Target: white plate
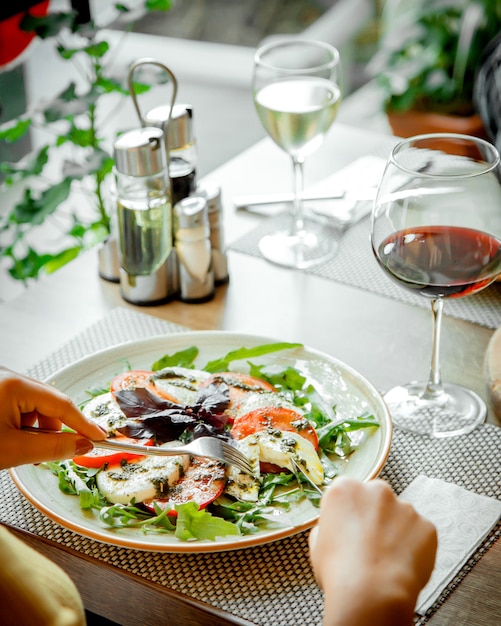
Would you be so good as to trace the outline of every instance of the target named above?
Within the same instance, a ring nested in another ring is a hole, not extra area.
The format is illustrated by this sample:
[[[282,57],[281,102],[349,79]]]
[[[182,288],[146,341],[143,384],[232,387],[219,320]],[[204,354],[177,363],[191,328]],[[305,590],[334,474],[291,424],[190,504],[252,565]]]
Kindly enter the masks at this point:
[[[11,475],[18,488],[33,505],[51,519],[83,536],[111,544],[144,550],[185,553],[222,551],[249,547],[277,540],[305,530],[313,526],[318,516],[318,509],[306,502],[287,513],[292,525],[261,531],[255,534],[221,538],[214,542],[208,541],[183,542],[168,534],[145,534],[139,529],[113,529],[102,524],[96,515],[80,510],[78,498],[64,494],[59,490],[56,478],[46,469],[30,465],[24,465],[11,470]],[[392,430],[389,413],[380,395],[368,381],[354,370],[332,357],[306,347],[272,354],[252,361],[256,363],[276,363],[282,366],[293,365],[313,380],[318,390],[337,405],[337,416],[355,417],[366,411],[373,413],[381,425],[342,467],[342,472],[364,481],[376,477],[382,469],[390,450]],[[67,394],[78,404],[89,398],[85,391],[95,387],[102,387],[117,374],[127,370],[124,361],[134,369],[150,369],[153,363],[165,354],[171,354],[191,346],[198,346],[200,353],[195,366],[202,367],[209,361],[241,347],[249,347],[277,341],[273,339],[227,332],[212,331],[171,334],[125,343],[97,353],[62,369],[47,381]],[[245,362],[231,363],[231,370],[247,370]]]

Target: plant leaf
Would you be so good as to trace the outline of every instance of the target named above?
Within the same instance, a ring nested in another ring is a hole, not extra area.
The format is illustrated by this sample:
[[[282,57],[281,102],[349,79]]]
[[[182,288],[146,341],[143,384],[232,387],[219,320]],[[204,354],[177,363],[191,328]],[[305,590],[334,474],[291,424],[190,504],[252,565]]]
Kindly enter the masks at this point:
[[[65,13],[60,12],[56,13],[51,13],[45,16],[37,17],[33,16],[26,12],[22,18],[20,24],[20,29],[30,32],[34,32],[39,38],[44,39],[58,35],[61,30],[65,28],[73,28],[75,20],[75,12]]]
[[[21,258],[15,258],[11,255],[14,262],[13,266],[9,270],[10,276],[16,280],[25,281],[30,278],[34,279],[38,278],[39,273],[45,263],[51,259],[51,255],[46,254],[40,255],[30,247],[25,257]]]
[[[94,103],[95,99],[92,94],[77,95],[75,82],[71,84],[46,105],[42,110],[47,123],[55,122],[61,119],[72,119],[74,116],[83,114],[87,112],[90,105]]]
[[[123,95],[128,95],[129,93],[127,89],[117,80],[109,77],[99,76],[93,85],[95,89],[102,93],[110,93],[114,92],[119,93]]]
[[[10,185],[15,182],[29,177],[30,176],[39,175],[48,161],[48,154],[49,146],[45,146],[37,153],[31,156],[27,159],[17,163],[7,163],[9,162],[0,163],[0,171],[8,176],[4,180],[6,185]]]
[[[113,165],[113,159],[106,153],[102,150],[96,149],[91,155],[82,162],[81,161],[77,162],[66,160],[64,161],[62,170],[63,176],[77,179],[81,179],[91,174],[99,172],[102,179],[111,172]]]
[[[7,122],[0,126],[0,139],[10,143],[17,141],[25,135],[32,123],[32,119],[29,117],[21,117]]]
[[[76,258],[82,250],[82,246],[73,246],[64,250],[63,250],[47,259],[43,264],[42,268],[46,274],[51,274],[59,269],[68,263]]]
[[[94,147],[95,137],[92,129],[82,129],[72,124],[68,132],[64,135],[60,135],[56,141],[56,145],[59,146],[69,142],[81,147]]]
[[[11,216],[17,224],[27,224],[29,223],[37,225],[42,224],[47,217],[53,213],[59,206],[63,202],[68,198],[72,182],[72,178],[65,178],[59,183],[42,192],[39,198],[34,198],[30,189],[26,189],[23,201],[15,206],[12,212]]]
[[[165,11],[169,10],[172,6],[172,0],[146,0],[144,5],[147,11]]]

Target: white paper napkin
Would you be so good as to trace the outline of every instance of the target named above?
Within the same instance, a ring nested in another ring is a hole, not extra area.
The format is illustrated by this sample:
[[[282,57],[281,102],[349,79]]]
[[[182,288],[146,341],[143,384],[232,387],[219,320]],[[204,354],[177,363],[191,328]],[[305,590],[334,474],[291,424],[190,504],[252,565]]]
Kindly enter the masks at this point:
[[[416,610],[417,614],[424,615],[429,607],[434,603],[448,584],[478,547],[501,517],[501,501],[471,492],[454,484],[420,475],[400,494],[400,499],[412,504],[418,513],[433,523],[437,529],[438,537],[438,549],[435,567],[430,580],[419,595]]]

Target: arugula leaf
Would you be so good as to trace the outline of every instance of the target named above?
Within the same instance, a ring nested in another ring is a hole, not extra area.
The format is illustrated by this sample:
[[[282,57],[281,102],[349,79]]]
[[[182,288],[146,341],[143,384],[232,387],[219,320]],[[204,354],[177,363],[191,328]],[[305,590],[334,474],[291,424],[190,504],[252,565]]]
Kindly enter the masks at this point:
[[[319,438],[319,446],[328,454],[336,454],[342,457],[346,457],[358,447],[350,437],[349,433],[363,429],[378,428],[379,423],[373,414],[365,413],[358,417],[347,419],[341,424],[338,423],[334,425],[327,423],[316,430]]]
[[[323,399],[312,384],[307,384],[307,378],[295,368],[290,366],[281,371],[267,371],[265,365],[257,365],[250,363],[250,374],[268,382],[283,393],[287,394],[290,401],[305,412],[305,417],[314,424],[315,429],[331,421],[335,415],[335,407],[328,407]]]
[[[93,508],[100,508],[104,505],[105,501],[97,488],[95,478],[98,470],[94,468],[85,468],[77,465],[72,461],[64,461],[60,462],[48,462],[43,465],[49,468],[57,477],[60,490],[69,495],[79,496],[80,506],[83,510],[89,510]]]
[[[244,360],[258,357],[279,351],[304,347],[302,343],[297,343],[277,342],[279,343],[274,343],[266,344],[250,348],[243,347],[239,349],[230,352],[225,356],[207,363],[203,369],[210,373],[214,373],[224,371],[228,371],[230,363],[237,360]]]
[[[278,372],[270,372],[262,371],[268,366],[262,365],[258,365],[250,363],[250,368],[249,373],[253,376],[265,380],[277,388],[284,390],[301,391],[306,383],[306,378],[294,367],[290,366],[285,369]]]
[[[221,537],[235,535],[241,535],[237,525],[221,518],[216,517],[212,515],[204,509],[199,509],[197,504],[193,502],[189,502],[174,506],[178,514],[175,535],[180,540],[187,541],[191,539],[210,540],[214,541],[217,537]]]
[[[155,506],[156,515],[154,516],[138,507],[137,507],[133,501],[130,505],[116,504],[102,507],[99,513],[99,517],[102,522],[114,528],[140,528],[145,532],[172,532],[176,526],[172,523],[167,514],[167,509],[162,511],[158,506]]]
[[[199,353],[199,349],[195,345],[184,350],[177,352],[172,355],[165,355],[153,363],[152,367],[152,371],[157,371],[169,367],[179,367],[194,368],[194,362]]]

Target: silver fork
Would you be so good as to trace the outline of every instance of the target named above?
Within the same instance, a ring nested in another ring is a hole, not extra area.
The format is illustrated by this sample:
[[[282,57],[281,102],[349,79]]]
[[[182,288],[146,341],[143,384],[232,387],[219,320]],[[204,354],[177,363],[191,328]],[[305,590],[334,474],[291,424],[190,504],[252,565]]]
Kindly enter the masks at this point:
[[[188,444],[183,444],[170,447],[166,446],[148,446],[124,443],[112,440],[96,441],[92,441],[95,447],[104,449],[130,451],[136,453],[157,456],[176,456],[182,454],[187,454],[198,457],[209,458],[220,461],[224,463],[234,465],[247,474],[254,475],[253,468],[250,460],[237,448],[228,442],[224,440],[214,437],[201,437],[194,440]]]
[[[204,458],[210,458],[224,463],[234,465],[244,473],[254,476],[254,469],[250,460],[240,450],[230,443],[215,437],[202,437],[192,441],[188,444],[172,446],[148,446],[137,444],[123,443],[110,439],[99,441],[91,441],[96,448],[130,452],[153,456],[177,456],[183,454]],[[53,434],[58,431],[30,427],[26,427],[22,429],[34,433],[46,433]]]

